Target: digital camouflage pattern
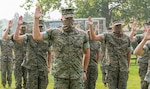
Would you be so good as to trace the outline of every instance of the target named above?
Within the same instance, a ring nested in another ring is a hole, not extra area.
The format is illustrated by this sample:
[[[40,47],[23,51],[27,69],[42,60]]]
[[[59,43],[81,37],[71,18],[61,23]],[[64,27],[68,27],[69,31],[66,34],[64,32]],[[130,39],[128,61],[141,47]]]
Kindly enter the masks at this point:
[[[70,79],[66,78],[68,79],[64,78],[60,78],[54,77],[54,89],[84,89],[83,86],[84,88],[83,82],[83,78],[81,75],[79,78],[75,79]]]
[[[101,50],[100,63],[100,68],[102,72],[102,81],[105,85],[107,82],[107,78],[108,76],[107,77],[108,71],[108,62],[106,58],[107,54],[104,54],[107,52],[105,51],[106,49],[105,43],[106,44],[104,40],[103,41],[102,43],[101,41]]]
[[[144,79],[146,81],[150,84],[150,56],[149,54],[148,65],[148,69]],[[147,41],[143,48],[145,52],[146,53],[150,53],[150,41]],[[149,86],[150,86],[150,85],[149,84]]]
[[[5,86],[6,85],[6,81],[7,79],[8,83],[10,87],[12,83],[12,70],[13,56],[13,50],[14,46],[13,42],[8,40],[9,41],[0,40],[1,52],[1,71],[2,85]]]
[[[87,72],[86,76],[87,74],[87,80],[85,82],[85,89],[95,89],[96,82],[98,75],[98,65],[97,67],[98,64],[97,55],[100,51],[100,42],[98,41],[90,41],[92,40],[89,41],[90,47],[90,61],[88,67]]]
[[[8,39],[12,40],[14,44],[14,52],[15,56],[14,63],[15,67],[14,70],[15,82],[16,80],[15,84],[16,88],[14,89],[19,89],[23,88],[26,89],[26,85],[27,77],[26,79],[27,75],[27,71],[26,68],[21,66],[22,62],[25,60],[26,56],[27,45],[26,41],[17,41],[13,40],[13,34],[11,37],[10,35]],[[23,87],[22,85],[23,83]]]
[[[148,64],[146,63],[140,63],[139,61],[138,65],[139,67],[139,72],[138,70],[139,73],[140,79],[141,81],[140,82],[141,86],[140,84],[141,88],[142,89],[148,89],[148,85],[147,81],[144,80],[146,74],[148,69]]]
[[[108,71],[108,87],[109,87],[109,89],[127,89],[128,73],[127,71],[120,71],[120,69],[118,68],[115,69],[115,71]],[[118,75],[118,76],[115,76]],[[120,76],[120,77],[119,77]]]
[[[48,42],[46,41],[40,41],[34,40],[31,34],[27,34],[24,38],[27,42],[27,50],[26,59],[23,63],[22,65],[27,68],[27,89],[46,89],[46,88],[48,84],[48,73],[47,60],[48,62],[47,58],[48,54],[47,55],[50,46]]]
[[[147,72],[148,66],[148,61],[150,53],[149,51],[149,53],[145,53],[141,56],[138,56],[138,65],[139,69],[138,67],[139,72],[138,70],[140,78],[141,89],[147,89],[148,88],[148,84],[144,79]],[[139,44],[142,40],[144,38],[144,34],[139,34],[135,36],[134,35],[135,41],[136,42]]]
[[[60,29],[56,29],[54,30],[50,30],[45,33],[49,36],[43,36],[46,40],[47,38],[52,41],[52,44],[54,53],[54,57],[52,69],[52,75],[54,75],[54,77],[65,78],[76,79],[82,76],[83,70],[82,64],[83,54],[83,49],[85,48],[89,48],[89,40],[88,36],[84,31],[73,29],[73,31],[69,33],[66,32]]]
[[[62,9],[61,12],[63,17],[67,18],[70,17],[74,17],[74,9]]]
[[[28,69],[27,72],[27,89],[47,89],[48,81],[48,73],[44,72],[48,70],[40,71],[37,69],[33,69],[35,70]]]
[[[147,65],[148,61],[149,57],[148,58],[149,53],[145,53],[141,56],[138,56],[138,62],[142,63],[146,63]],[[136,42],[139,44],[142,40],[144,38],[144,34],[141,34],[137,35],[134,37]]]
[[[78,79],[82,76],[83,72],[83,68],[82,64],[83,58],[83,49],[89,48],[89,38],[86,32],[80,30],[74,29],[69,33],[66,32],[61,29],[53,29],[55,30],[50,30],[43,34],[44,39],[49,39],[47,40],[52,41],[53,50],[54,54],[53,56],[54,56],[52,68],[52,70],[51,72],[55,79],[56,78],[71,79],[71,81],[70,81],[71,83],[72,79]],[[73,85],[71,89],[82,89],[82,87],[75,87]],[[62,85],[58,85],[56,86],[60,86]],[[83,82],[83,79],[82,81],[79,82]],[[54,82],[56,82],[55,80]],[[78,83],[77,81],[76,83]],[[69,87],[68,89],[70,89]]]
[[[107,49],[106,50],[107,52],[107,56],[106,60],[107,58],[109,63],[108,74],[108,83],[109,89],[117,89],[115,88],[122,89],[126,89],[128,77],[128,58],[127,60],[128,56],[127,53],[130,52],[131,47],[131,43],[129,37],[124,34],[120,37],[117,37],[113,34],[111,33],[101,34],[103,40],[105,40],[106,44],[107,45],[105,45]],[[117,75],[119,76],[116,76]]]
[[[100,42],[98,41],[90,41],[92,40],[89,41],[90,47],[90,59],[89,66],[96,66],[96,68],[98,64],[97,57],[98,52],[100,52]]]

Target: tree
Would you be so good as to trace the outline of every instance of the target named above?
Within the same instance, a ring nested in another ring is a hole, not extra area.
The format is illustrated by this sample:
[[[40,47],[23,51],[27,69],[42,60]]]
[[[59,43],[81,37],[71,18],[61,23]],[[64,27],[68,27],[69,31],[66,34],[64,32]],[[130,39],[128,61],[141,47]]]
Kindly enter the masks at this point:
[[[24,16],[24,20],[25,22],[32,21],[33,21],[33,15],[32,15],[27,12],[25,12]]]
[[[64,7],[64,2],[66,6],[69,7],[75,8],[76,17],[81,18],[85,18],[89,16],[96,17],[105,17],[106,19],[106,26],[109,26],[111,21],[112,20],[118,18],[122,18],[123,22],[124,20],[126,25],[127,24],[134,20],[132,19],[137,19],[140,23],[141,24],[146,21],[148,20],[150,12],[150,5],[149,0],[143,0],[145,1],[139,0],[38,0],[39,5],[42,6],[42,10],[44,15],[47,14],[45,13],[51,9],[53,10],[58,9],[60,9]],[[31,8],[34,1],[35,0],[26,0],[26,1],[22,6],[27,9],[29,9]]]
[[[41,6],[43,15],[47,14],[45,13],[47,12],[51,9],[55,10],[56,9],[61,9],[58,7],[61,7],[62,3],[61,5],[61,0],[37,0],[37,3],[36,5],[40,5]],[[33,7],[36,6],[32,3],[36,2],[36,0],[25,0],[27,1],[23,4],[19,6],[23,7],[25,10],[30,10],[32,6]]]
[[[109,0],[64,0],[64,1],[63,3],[62,0],[38,0],[39,5],[42,6],[42,11],[44,15],[45,15],[48,10],[49,12],[49,9],[54,9],[52,10],[64,8],[64,4],[65,2],[65,4],[67,7],[76,8],[75,10],[76,12],[76,17],[81,18],[85,18],[89,16],[96,17],[105,17],[107,22],[106,25],[109,26],[111,20],[112,10],[116,8],[115,7],[111,8],[109,8],[109,5],[113,3],[112,2],[118,3],[122,3],[121,0],[111,0],[113,1]],[[28,10],[29,9],[34,5],[32,3],[35,1],[33,0],[28,0],[21,6]]]
[[[125,3],[127,4],[122,5],[119,10],[121,11],[119,12],[123,15],[122,16],[124,19],[126,23],[133,22],[134,19],[136,19],[139,23],[141,25],[144,23],[142,22],[147,22],[150,17],[149,15],[150,13],[150,5],[149,0],[143,0],[145,1],[139,0],[129,0]]]

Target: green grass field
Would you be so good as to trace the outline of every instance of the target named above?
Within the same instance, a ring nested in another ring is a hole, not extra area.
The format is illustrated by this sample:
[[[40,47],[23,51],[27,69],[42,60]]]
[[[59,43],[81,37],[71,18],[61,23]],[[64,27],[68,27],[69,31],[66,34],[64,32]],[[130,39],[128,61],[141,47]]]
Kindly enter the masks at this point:
[[[130,67],[129,77],[128,82],[127,89],[140,89],[140,79],[138,73],[138,69],[137,62],[135,65],[135,60],[131,60]],[[101,77],[100,65],[98,65],[99,69],[99,74],[96,85],[96,89],[108,89],[106,86],[105,88],[102,82]],[[52,77],[49,73],[49,84],[47,88],[48,89],[53,89],[53,75]],[[12,89],[15,89],[15,82],[14,77],[13,75]],[[0,83],[0,89],[2,89],[2,85]],[[1,76],[0,78],[1,80]]]

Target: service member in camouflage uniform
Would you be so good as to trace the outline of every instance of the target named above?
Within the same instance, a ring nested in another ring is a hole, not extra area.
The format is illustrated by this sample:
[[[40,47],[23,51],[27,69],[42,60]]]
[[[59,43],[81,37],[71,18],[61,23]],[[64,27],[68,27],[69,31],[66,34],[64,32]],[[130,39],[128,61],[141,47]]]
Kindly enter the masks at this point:
[[[73,27],[73,21],[74,23],[73,16],[74,18],[73,10],[71,9],[63,9],[62,12],[62,22],[63,24],[61,28],[47,31],[45,33],[41,34],[38,28],[39,19],[42,14],[41,13],[41,8],[38,6],[37,5],[34,16],[34,20],[33,35],[34,39],[38,40],[42,40],[47,39],[50,41],[52,41],[53,50],[54,52],[54,56],[52,70],[51,72],[54,77],[54,89],[83,89],[83,82],[85,79],[86,81],[86,73],[89,61],[89,56],[90,52],[89,45],[89,40],[88,36],[84,31],[78,30]],[[86,59],[83,59],[83,55],[84,57]],[[83,66],[82,64],[83,62]],[[84,80],[83,79],[84,77]]]
[[[145,28],[146,28],[147,32],[145,33],[144,37],[140,43],[140,44],[138,44],[138,46],[135,48],[134,53],[135,55],[138,55],[138,56],[143,56],[144,54],[150,53],[150,23],[146,23],[146,27]],[[147,81],[147,83],[149,83],[148,88],[147,89],[150,89],[150,59],[148,59],[148,69],[147,72],[144,78],[145,81]],[[148,55],[149,57],[150,58],[150,55]],[[146,89],[146,88],[145,89]]]
[[[106,50],[105,43],[104,39],[102,43],[101,41],[101,50],[100,63],[100,68],[102,72],[102,83],[103,81],[105,88],[107,86],[108,78],[108,62],[106,58],[107,58],[107,52],[104,50]],[[110,27],[108,27],[106,31],[106,32],[103,33],[105,34],[111,32],[112,32],[112,28]]]
[[[13,51],[14,45],[12,41],[8,40],[0,40],[1,52],[1,72],[2,84],[5,89],[6,82],[8,81],[8,85],[10,89],[11,87],[12,81],[12,77],[13,63]],[[11,28],[6,28],[9,29],[8,34],[9,36],[11,31],[10,29]],[[9,23],[12,23],[12,20],[10,20]]]
[[[26,68],[21,66],[22,63],[26,56],[26,50],[27,46],[26,41],[20,41],[22,42],[16,41],[13,39],[13,35],[9,36],[8,37],[8,33],[9,29],[7,29],[4,34],[3,37],[3,39],[8,40],[12,40],[14,44],[15,48],[14,49],[15,58],[14,63],[15,61],[14,65],[15,64],[14,72],[15,80],[16,83],[15,84],[16,88],[14,89],[19,89],[23,88],[26,89],[25,86],[26,88],[27,74]],[[27,24],[28,23],[24,22],[23,23],[20,27],[20,35],[24,35],[26,32],[27,28]],[[13,24],[9,24],[8,27],[11,28],[9,27]],[[23,78],[23,82],[22,80]],[[22,85],[23,83],[23,87]]]
[[[40,41],[34,40],[31,33],[29,34],[27,34],[23,36],[20,35],[19,32],[20,27],[23,21],[23,17],[21,15],[18,20],[18,24],[16,29],[15,32],[14,36],[14,40],[21,41],[27,41],[27,49],[26,58],[22,65],[26,68],[27,68],[27,84],[26,88],[29,89],[46,89],[48,84],[48,67],[47,63],[49,56],[48,58],[49,45],[47,41]],[[43,31],[42,27],[40,26],[39,25],[40,31]]]
[[[90,48],[90,60],[87,71],[87,80],[85,82],[85,89],[95,89],[96,83],[96,81],[98,77],[98,62],[100,59],[100,42],[99,41],[95,41],[91,40],[90,34],[89,30],[88,33],[90,41],[89,40]]]
[[[107,54],[107,59],[109,63],[108,74],[108,85],[109,89],[125,89],[127,88],[128,72],[129,65],[130,61],[130,55],[131,55],[130,51],[131,47],[130,40],[128,36],[124,34],[123,33],[121,26],[121,22],[118,20],[114,21],[113,24],[113,31],[112,33],[108,33],[104,34],[96,35],[95,34],[93,31],[92,23],[93,24],[91,17],[88,18],[88,23],[90,27],[90,29],[91,35],[93,40],[95,40],[103,42],[104,39],[106,43],[106,45],[105,43]]]
[[[149,51],[148,53],[144,53],[142,56],[138,56],[138,61],[139,71],[139,75],[141,80],[140,84],[141,82],[141,89],[148,89],[148,84],[144,79],[147,72],[148,66],[148,61],[150,53]],[[145,34],[146,30],[147,29],[143,29],[145,30],[145,32],[142,34],[139,34],[134,36],[134,32],[136,31],[137,27],[137,22],[134,22],[132,26],[132,29],[130,34],[130,38],[131,42],[135,43],[136,42],[139,44],[142,40],[144,38],[144,34]],[[143,25],[145,26],[143,27],[145,28],[146,25],[147,27],[147,23]]]

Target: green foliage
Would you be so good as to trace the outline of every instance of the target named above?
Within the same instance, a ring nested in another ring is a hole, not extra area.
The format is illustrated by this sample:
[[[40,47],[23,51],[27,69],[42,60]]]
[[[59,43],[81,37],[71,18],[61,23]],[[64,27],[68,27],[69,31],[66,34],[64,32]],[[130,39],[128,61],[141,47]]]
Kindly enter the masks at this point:
[[[129,23],[133,22],[134,19],[137,19],[141,25],[142,24],[144,23],[142,22],[146,22],[150,16],[149,17],[150,11],[150,5],[149,0],[114,0],[38,0],[38,2],[42,8],[43,14],[45,15],[47,11],[51,10],[60,9],[65,7],[65,4],[68,7],[75,8],[76,17],[81,18],[87,18],[88,16],[97,17],[105,17],[106,19],[106,26],[109,26],[111,21],[112,20],[118,18],[122,18],[125,23],[125,25]],[[35,0],[26,0],[26,2],[22,5],[21,6],[28,10],[32,7],[33,7],[33,2],[35,2]]]
[[[149,0],[143,0],[145,1],[137,0],[129,0],[125,3],[121,5],[123,6],[120,6],[120,10],[122,14],[122,16],[124,20],[126,23],[133,22],[134,19],[138,20],[139,24],[142,25],[144,21],[145,22],[148,21],[149,16],[150,12],[149,14],[150,10],[150,5]]]
[[[28,10],[32,9],[30,8],[36,6],[36,4],[39,4],[40,5],[42,9],[42,12],[45,16],[46,12],[48,12],[51,8],[55,10],[56,9],[60,9],[61,5],[61,0],[37,0],[37,2],[38,3],[34,4],[32,3],[36,2],[36,0],[26,0],[26,2],[24,4],[20,5],[22,7],[27,10]]]

